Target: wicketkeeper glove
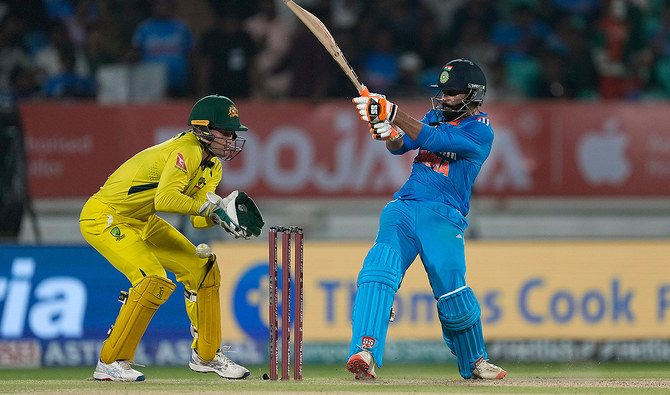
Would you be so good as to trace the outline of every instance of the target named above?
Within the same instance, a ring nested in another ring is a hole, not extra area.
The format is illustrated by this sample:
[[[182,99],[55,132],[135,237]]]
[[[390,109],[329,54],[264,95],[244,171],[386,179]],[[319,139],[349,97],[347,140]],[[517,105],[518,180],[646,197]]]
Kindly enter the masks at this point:
[[[202,205],[199,211],[200,215],[207,216],[216,224],[222,227],[236,238],[242,238],[249,239],[253,236],[259,236],[264,223],[262,216],[258,208],[253,201],[247,194],[236,190],[226,197],[223,198],[213,193],[207,193],[207,202]]]
[[[384,95],[373,93],[368,96],[361,96],[357,97],[352,100],[356,105],[362,120],[369,122],[373,124],[385,121],[392,123],[395,118],[397,110],[397,105],[387,100]]]

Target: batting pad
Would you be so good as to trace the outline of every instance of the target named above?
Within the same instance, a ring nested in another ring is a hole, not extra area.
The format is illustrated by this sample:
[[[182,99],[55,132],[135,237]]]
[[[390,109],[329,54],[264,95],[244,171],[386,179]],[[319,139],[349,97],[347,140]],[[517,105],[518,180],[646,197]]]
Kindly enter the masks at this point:
[[[219,291],[221,279],[220,272],[215,255],[210,260],[211,266],[203,281],[199,290],[197,291],[195,303],[197,307],[197,321],[194,326],[197,333],[197,337],[194,341],[198,354],[203,361],[211,361],[215,356],[221,345],[221,323],[220,310]]]
[[[480,307],[471,288],[463,287],[453,292],[445,295],[438,299],[437,305],[438,313],[440,319],[445,340],[452,351],[456,354],[459,371],[463,378],[471,378],[475,362],[482,357],[487,358],[480,317],[481,311]]]
[[[352,338],[349,357],[364,348],[371,352],[377,365],[381,367],[383,362],[382,358],[391,310],[395,294],[399,288],[402,277],[400,269],[400,256],[392,249],[388,245],[376,244],[370,251],[358,276],[357,291],[352,314]]]
[[[157,276],[148,276],[139,281],[136,286],[131,288],[108,337],[105,341],[102,348],[100,358],[103,363],[110,364],[117,360],[133,360],[136,349],[151,319],[157,310],[169,297],[176,287],[169,279]]]

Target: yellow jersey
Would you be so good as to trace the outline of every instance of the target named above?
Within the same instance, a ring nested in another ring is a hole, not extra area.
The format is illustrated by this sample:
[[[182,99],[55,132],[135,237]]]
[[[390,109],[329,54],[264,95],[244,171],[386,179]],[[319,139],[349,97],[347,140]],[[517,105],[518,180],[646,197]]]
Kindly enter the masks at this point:
[[[203,161],[203,147],[191,130],[179,134],[165,142],[150,147],[138,153],[121,165],[107,180],[93,198],[105,203],[120,215],[138,220],[145,221],[157,211],[199,216],[199,209],[206,201],[206,192],[214,193],[222,177],[222,166],[220,161],[215,157]],[[199,226],[212,226],[211,222],[202,217],[198,218],[191,217],[192,223],[196,226],[195,220]]]

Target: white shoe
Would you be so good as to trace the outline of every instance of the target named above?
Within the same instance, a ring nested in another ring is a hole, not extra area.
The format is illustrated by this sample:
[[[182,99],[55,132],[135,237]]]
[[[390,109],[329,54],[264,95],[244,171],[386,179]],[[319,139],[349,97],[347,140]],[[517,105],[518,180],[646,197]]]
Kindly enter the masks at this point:
[[[142,381],[146,380],[144,374],[131,368],[132,361],[126,360],[117,360],[110,364],[106,364],[99,360],[93,375],[94,379],[102,381],[120,381],[125,382]]]
[[[368,350],[363,350],[351,356],[348,361],[346,366],[349,371],[355,374],[355,379],[360,380],[373,380],[377,377],[374,371],[376,364],[372,355]]]
[[[221,349],[218,350],[213,360],[211,361],[204,361],[200,358],[195,349],[193,349],[191,360],[189,366],[191,370],[204,373],[213,372],[223,378],[232,379],[241,379],[246,378],[250,374],[249,370],[242,366],[235,363],[226,356]]]
[[[482,357],[475,363],[475,367],[473,371],[472,379],[479,379],[496,380],[503,379],[507,372],[501,368],[489,362]]]

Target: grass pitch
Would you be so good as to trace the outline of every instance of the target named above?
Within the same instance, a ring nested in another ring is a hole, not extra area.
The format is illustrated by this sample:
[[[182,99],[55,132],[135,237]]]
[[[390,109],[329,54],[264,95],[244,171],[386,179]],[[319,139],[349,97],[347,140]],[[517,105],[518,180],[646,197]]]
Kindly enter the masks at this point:
[[[389,365],[377,370],[378,380],[370,382],[358,382],[341,366],[324,365],[305,366],[303,381],[271,381],[261,379],[268,367],[250,367],[251,374],[246,380],[224,380],[213,374],[203,374],[192,372],[186,367],[138,367],[147,377],[145,382],[129,383],[99,382],[92,379],[93,367],[79,368],[65,368],[0,370],[0,393],[108,394],[195,394],[219,392],[265,394],[284,392],[293,393],[385,393],[400,394],[419,393],[508,394],[670,394],[670,365],[660,363],[648,364],[590,363],[568,364],[514,364],[504,363],[503,367],[508,371],[507,377],[500,381],[466,380],[461,379],[454,364],[440,365]]]

